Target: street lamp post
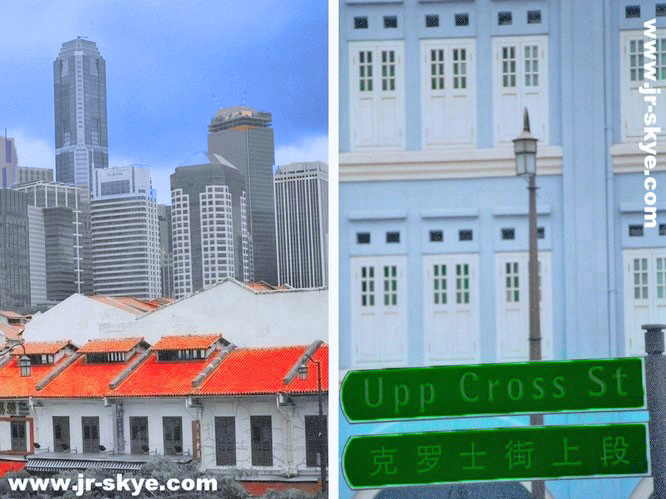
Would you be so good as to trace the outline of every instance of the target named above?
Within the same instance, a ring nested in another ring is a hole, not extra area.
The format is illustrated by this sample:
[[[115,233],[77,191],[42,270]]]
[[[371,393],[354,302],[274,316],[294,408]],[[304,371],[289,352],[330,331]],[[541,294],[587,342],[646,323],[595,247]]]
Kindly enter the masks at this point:
[[[528,111],[524,109],[524,124],[522,133],[513,141],[516,160],[516,175],[528,177],[529,205],[529,262],[528,266],[529,280],[529,361],[536,361],[541,360],[540,307],[539,284],[538,249],[537,236],[536,183],[536,165],[537,139],[531,136]],[[532,497],[536,499],[545,499],[545,481],[532,481]],[[530,415],[530,426],[540,426],[544,424],[543,414]]]
[[[311,356],[304,352],[305,357],[316,365],[317,369],[318,395],[319,417],[319,452],[320,458],[321,490],[324,495],[326,492],[326,456],[325,451],[327,443],[324,434],[323,395],[321,373],[321,362],[314,360]],[[305,361],[298,369],[299,378],[302,380],[306,380],[309,372]]]
[[[9,355],[13,349],[19,346],[23,349],[23,354],[19,357],[18,362],[21,377],[29,377],[31,374],[31,362],[29,357],[27,356],[25,347],[23,343],[14,341],[8,341],[9,346],[4,349],[0,352],[0,356],[5,355]]]

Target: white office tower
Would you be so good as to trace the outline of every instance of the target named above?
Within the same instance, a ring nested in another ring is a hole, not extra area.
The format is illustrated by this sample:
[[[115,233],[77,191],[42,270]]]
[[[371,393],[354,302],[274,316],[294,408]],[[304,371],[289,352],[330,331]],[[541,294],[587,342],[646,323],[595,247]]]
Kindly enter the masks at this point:
[[[155,195],[152,189],[149,169],[135,166],[125,166],[94,170],[92,213],[93,258],[93,280],[95,293],[113,296],[131,296],[143,299],[153,299],[160,296],[161,290],[159,225]]]
[[[322,162],[290,163],[289,165],[278,167],[274,176],[275,192],[278,263],[278,274],[279,284],[287,284],[296,288],[306,288],[326,286],[328,282],[327,276],[328,260],[327,248],[328,230],[328,182],[327,165]]]

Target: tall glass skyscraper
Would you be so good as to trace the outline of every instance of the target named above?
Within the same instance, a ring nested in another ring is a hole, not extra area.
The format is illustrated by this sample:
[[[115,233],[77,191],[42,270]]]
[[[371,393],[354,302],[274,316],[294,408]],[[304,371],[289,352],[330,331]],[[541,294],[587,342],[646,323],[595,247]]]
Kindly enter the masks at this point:
[[[274,152],[274,137],[271,125],[272,115],[266,112],[259,112],[244,105],[220,109],[209,125],[208,148],[209,155],[213,157],[217,156],[218,162],[230,164],[237,168],[245,179],[245,192],[248,193],[249,225],[248,231],[252,235],[254,280],[277,284],[277,268],[276,235],[273,178]]]
[[[108,168],[108,140],[106,98],[106,73],[105,62],[98,51],[96,43],[80,38],[63,44],[59,54],[54,63],[54,105],[56,152],[56,180],[69,184],[91,186],[92,168]]]

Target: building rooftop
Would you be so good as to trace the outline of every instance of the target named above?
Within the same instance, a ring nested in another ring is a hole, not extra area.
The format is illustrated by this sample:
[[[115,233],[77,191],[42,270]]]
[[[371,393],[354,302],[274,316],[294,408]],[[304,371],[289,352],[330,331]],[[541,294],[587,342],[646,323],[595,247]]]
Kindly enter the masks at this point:
[[[272,117],[271,113],[265,112],[260,112],[252,108],[245,106],[232,106],[218,110],[215,116],[209,126],[209,132],[211,133],[233,128],[242,127],[269,127],[272,122]]]
[[[72,344],[70,340],[59,340],[61,341],[47,342],[27,342],[23,343],[26,355],[36,355],[43,354],[47,355],[51,354],[55,354],[65,348],[70,347],[75,350],[77,348]],[[22,355],[24,350],[18,347],[11,352],[15,355]]]
[[[223,339],[221,334],[216,334],[202,335],[184,335],[164,336],[153,345],[152,349],[156,351],[199,349],[207,349],[217,342]]]
[[[79,350],[80,353],[98,353],[121,352],[128,352],[144,342],[143,338],[115,338],[113,339],[101,339],[91,340],[84,345]]]

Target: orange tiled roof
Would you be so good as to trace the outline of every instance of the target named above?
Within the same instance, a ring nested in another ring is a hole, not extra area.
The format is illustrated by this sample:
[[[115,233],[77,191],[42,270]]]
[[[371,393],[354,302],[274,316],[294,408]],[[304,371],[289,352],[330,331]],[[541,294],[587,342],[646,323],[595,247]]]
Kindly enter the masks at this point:
[[[132,297],[115,297],[103,295],[94,295],[89,297],[100,303],[115,307],[122,310],[137,315],[141,315],[160,307],[159,304],[142,300]]]
[[[117,338],[113,339],[97,339],[89,341],[79,349],[79,353],[94,353],[117,352],[128,352],[144,340],[142,338]]]
[[[0,398],[17,398],[35,396],[39,393],[35,389],[36,384],[38,383],[56,367],[66,360],[69,357],[65,357],[54,365],[31,365],[31,375],[28,377],[21,377],[17,357],[13,357],[9,362],[0,369]]]
[[[183,396],[192,394],[193,390],[191,383],[216,356],[212,355],[207,359],[184,361],[157,361],[157,353],[154,353],[124,380],[120,385],[111,395],[116,396],[138,397],[143,396]]]
[[[222,338],[221,334],[210,334],[208,335],[183,335],[165,336],[163,337],[153,345],[153,350],[174,350],[197,349],[206,349]]]
[[[25,316],[17,313],[13,311],[1,310],[0,311],[0,316],[3,316],[9,319],[21,319],[27,317]]]
[[[80,357],[38,392],[38,397],[71,398],[102,398],[110,392],[109,383],[123,371],[139,354],[134,354],[132,358],[125,362],[91,363],[87,363],[85,355]]]
[[[309,361],[309,374],[307,380],[300,380],[297,375],[289,385],[283,385],[283,379],[308,347],[302,346],[295,347],[259,348],[236,349],[232,351],[202,385],[197,394],[204,395],[240,395],[286,393],[308,393],[317,391],[317,381],[316,366]],[[322,388],[328,391],[328,346],[323,345],[315,352],[314,359],[321,362],[322,372]]]
[[[74,347],[70,340],[61,340],[63,341],[47,342],[27,342],[23,343],[26,355],[49,354],[54,354],[67,347],[68,346]],[[15,348],[12,353],[18,355],[23,355],[23,349],[19,348]]]
[[[12,340],[17,341],[21,339],[21,334],[23,331],[23,329],[15,326],[6,324],[4,323],[0,323],[0,334],[4,335],[8,340]]]

